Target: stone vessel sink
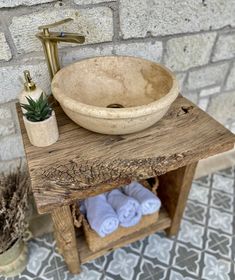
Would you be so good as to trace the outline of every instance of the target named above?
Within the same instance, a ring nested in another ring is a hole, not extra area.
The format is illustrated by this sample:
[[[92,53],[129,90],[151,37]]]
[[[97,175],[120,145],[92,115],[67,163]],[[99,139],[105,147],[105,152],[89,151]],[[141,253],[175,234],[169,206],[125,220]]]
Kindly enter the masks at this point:
[[[168,69],[161,65],[144,59],[134,57],[122,56],[108,56],[104,57],[97,57],[80,61],[70,65],[60,70],[54,77],[52,83],[52,92],[55,98],[60,104],[64,111],[74,122],[87,129],[98,133],[118,135],[137,132],[151,126],[162,118],[179,93],[178,84],[175,77]]]

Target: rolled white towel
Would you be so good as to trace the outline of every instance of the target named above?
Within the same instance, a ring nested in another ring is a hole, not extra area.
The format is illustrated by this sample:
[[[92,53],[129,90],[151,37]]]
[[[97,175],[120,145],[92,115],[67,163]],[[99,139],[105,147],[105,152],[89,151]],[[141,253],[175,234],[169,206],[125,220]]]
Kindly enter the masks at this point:
[[[116,213],[109,203],[107,201],[105,194],[101,194],[96,196],[87,198],[85,201],[86,215],[88,221],[92,229],[97,232],[97,233],[100,237],[104,237],[109,234],[113,232],[117,229],[119,225],[119,221],[118,217]]]
[[[120,191],[120,190],[116,189],[107,194],[107,200],[117,213],[120,223],[121,227],[130,227],[136,225],[140,220],[142,215],[141,212],[140,206],[138,202],[138,201],[131,197],[129,197],[124,194]]]
[[[132,183],[124,187],[123,188],[124,193],[129,196],[134,198],[140,203],[141,207],[142,214],[145,215],[152,214],[160,209],[161,205],[161,203],[160,199],[149,190],[137,182],[132,182]]]
[[[86,214],[86,211],[85,200],[83,200],[78,203],[80,212],[84,215]]]

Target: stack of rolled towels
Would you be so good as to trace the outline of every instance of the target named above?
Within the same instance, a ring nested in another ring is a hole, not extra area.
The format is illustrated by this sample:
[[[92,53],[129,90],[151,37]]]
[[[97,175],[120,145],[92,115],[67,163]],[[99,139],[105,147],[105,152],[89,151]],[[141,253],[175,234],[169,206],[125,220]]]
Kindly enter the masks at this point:
[[[81,211],[85,214],[88,221],[91,227],[100,237],[104,237],[110,234],[116,230],[119,226],[126,227],[131,227],[137,224],[141,219],[142,215],[147,215],[152,214],[160,210],[161,202],[158,197],[154,195],[151,191],[144,187],[138,182],[132,182],[132,183],[121,188],[113,190],[107,193],[88,198],[84,200],[80,207]]]

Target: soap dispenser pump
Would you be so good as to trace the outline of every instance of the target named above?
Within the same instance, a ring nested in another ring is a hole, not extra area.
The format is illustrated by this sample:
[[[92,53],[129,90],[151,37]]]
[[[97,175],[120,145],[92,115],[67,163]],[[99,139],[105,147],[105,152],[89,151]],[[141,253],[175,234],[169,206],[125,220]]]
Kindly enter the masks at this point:
[[[24,84],[24,88],[22,92],[20,93],[19,98],[20,103],[27,104],[28,104],[27,98],[25,98],[29,96],[34,100],[38,100],[42,93],[46,96],[46,95],[40,87],[36,86],[35,82],[32,79],[29,71],[27,70],[25,70],[24,73],[24,77],[25,81]],[[23,114],[25,111],[26,110],[22,108]]]

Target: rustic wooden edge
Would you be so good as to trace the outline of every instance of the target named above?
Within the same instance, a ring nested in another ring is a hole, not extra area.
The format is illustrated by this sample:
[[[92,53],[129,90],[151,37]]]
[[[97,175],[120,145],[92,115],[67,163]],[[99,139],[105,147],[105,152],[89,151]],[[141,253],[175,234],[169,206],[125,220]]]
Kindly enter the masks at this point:
[[[167,231],[168,235],[176,235],[178,232],[183,214],[194,175],[196,170],[197,162],[192,164],[191,164],[170,172],[159,177],[160,185],[161,187],[158,188],[158,194],[163,204],[166,208],[172,220],[171,227]]]
[[[69,206],[64,206],[53,210],[51,215],[52,217],[54,227],[55,237],[57,243],[60,251],[64,257],[65,261],[68,266],[69,271],[74,274],[76,274],[80,273],[80,261],[77,249],[77,244],[71,211]]]
[[[132,180],[127,178],[119,181],[109,182],[102,184],[91,186],[87,189],[81,188],[81,190],[77,190],[77,189],[73,191],[67,190],[65,194],[62,190],[61,193],[58,189],[58,185],[54,185],[53,183],[48,183],[43,192],[41,190],[34,188],[34,197],[36,202],[38,213],[43,214],[50,212],[57,206],[64,206],[73,203],[78,199],[83,199],[90,196],[94,196],[102,193],[107,192],[122,185],[128,184]],[[166,171],[166,170],[162,171],[158,171],[156,166],[155,170],[151,169],[151,171],[147,176],[143,178],[143,177],[139,178],[138,176],[131,178],[134,180],[146,179],[157,176],[160,176],[168,173],[183,167],[187,165],[193,164],[194,159],[197,163],[201,158],[200,154],[196,156],[190,155],[192,156],[185,157],[184,162],[177,162],[177,169],[175,165],[174,165]],[[224,152],[234,148],[233,142],[225,145],[220,145],[219,149],[222,152]],[[213,147],[207,151],[207,157],[216,154],[217,147]],[[53,192],[57,194],[56,198],[55,196],[51,197],[50,194]],[[47,197],[47,200],[44,200],[45,196]]]
[[[72,204],[76,199],[98,194],[110,190],[128,182],[128,180],[140,180],[161,175],[204,158],[232,149],[235,141],[235,136],[191,102],[179,95],[166,115],[157,125],[137,134],[122,136],[107,136],[95,134],[78,127],[66,116],[58,105],[58,121],[61,134],[58,142],[51,146],[43,149],[33,147],[29,142],[22,120],[22,113],[18,111],[29,168],[32,183],[32,187],[39,213],[51,212],[55,207]],[[173,136],[176,132],[178,141],[173,141],[173,145],[164,143],[169,143],[169,135]],[[79,141],[79,151],[74,146]],[[123,146],[125,152],[122,152]]]

